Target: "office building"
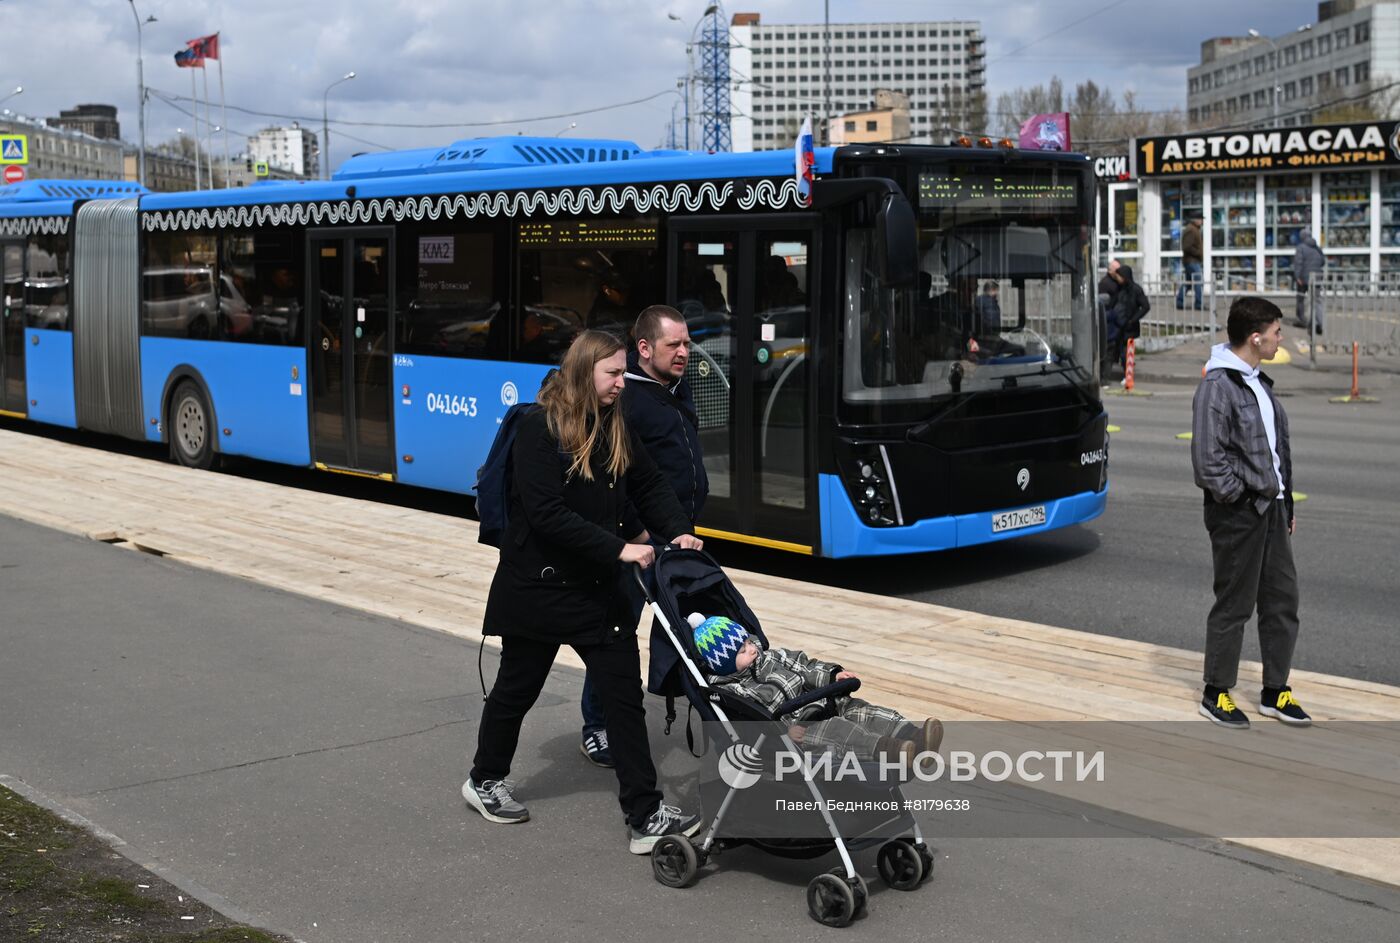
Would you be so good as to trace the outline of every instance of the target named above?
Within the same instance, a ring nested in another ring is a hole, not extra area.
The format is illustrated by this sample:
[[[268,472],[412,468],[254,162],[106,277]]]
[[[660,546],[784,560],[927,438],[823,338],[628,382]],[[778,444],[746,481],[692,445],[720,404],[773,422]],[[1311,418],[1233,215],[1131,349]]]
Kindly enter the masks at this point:
[[[1201,62],[1188,70],[1188,118],[1192,128],[1273,126],[1276,112],[1279,126],[1292,127],[1314,124],[1319,111],[1400,79],[1400,0],[1333,0],[1319,4],[1317,21],[1280,36],[1256,35],[1211,38],[1202,43]],[[1383,107],[1384,100],[1377,100],[1374,107]]]
[[[763,24],[758,13],[735,14],[731,24],[732,128],[734,151],[769,150],[791,146],[803,118],[869,110],[876,88],[902,93],[909,99],[909,143],[946,143],[952,129],[963,129],[972,102],[985,88],[985,43],[978,20],[926,22],[804,24]],[[828,42],[830,71],[829,94],[827,86]],[[822,121],[813,122],[820,140]]]
[[[275,167],[288,171],[297,177],[314,178],[320,176],[319,144],[316,134],[301,127],[295,122],[288,128],[277,127],[267,128],[248,138],[248,156],[255,162],[265,162],[271,167]]]

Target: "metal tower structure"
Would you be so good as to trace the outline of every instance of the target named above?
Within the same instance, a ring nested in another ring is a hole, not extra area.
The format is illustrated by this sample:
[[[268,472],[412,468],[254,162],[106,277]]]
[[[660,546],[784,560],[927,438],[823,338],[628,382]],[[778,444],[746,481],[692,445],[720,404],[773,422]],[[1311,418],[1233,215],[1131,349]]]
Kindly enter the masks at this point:
[[[697,81],[701,88],[701,143],[704,150],[711,152],[727,152],[732,150],[730,95],[731,76],[730,65],[730,37],[727,18],[721,5],[716,2],[707,8],[707,14],[702,21],[699,49],[700,55]]]

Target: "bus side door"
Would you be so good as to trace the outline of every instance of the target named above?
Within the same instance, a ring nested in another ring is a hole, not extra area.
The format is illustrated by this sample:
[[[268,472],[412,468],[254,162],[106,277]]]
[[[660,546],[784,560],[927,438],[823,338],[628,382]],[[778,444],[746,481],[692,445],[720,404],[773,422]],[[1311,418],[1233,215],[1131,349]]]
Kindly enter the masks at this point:
[[[671,219],[669,225],[669,298],[685,317],[692,338],[687,378],[695,398],[710,492],[699,522],[711,535],[800,552],[812,552],[819,534],[816,510],[812,346],[815,327],[813,297],[818,285],[815,217],[783,216]]]

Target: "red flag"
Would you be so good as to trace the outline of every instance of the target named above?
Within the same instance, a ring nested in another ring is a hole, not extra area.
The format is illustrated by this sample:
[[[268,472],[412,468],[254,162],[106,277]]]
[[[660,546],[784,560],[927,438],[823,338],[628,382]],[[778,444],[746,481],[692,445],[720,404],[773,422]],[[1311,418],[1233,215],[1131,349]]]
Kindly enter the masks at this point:
[[[1066,112],[1052,114],[1037,114],[1026,120],[1020,128],[1019,147],[1026,149],[1039,150],[1067,151],[1071,150],[1070,132],[1070,115]]]
[[[219,34],[215,33],[207,36],[187,41],[187,46],[191,48],[197,57],[219,60]]]

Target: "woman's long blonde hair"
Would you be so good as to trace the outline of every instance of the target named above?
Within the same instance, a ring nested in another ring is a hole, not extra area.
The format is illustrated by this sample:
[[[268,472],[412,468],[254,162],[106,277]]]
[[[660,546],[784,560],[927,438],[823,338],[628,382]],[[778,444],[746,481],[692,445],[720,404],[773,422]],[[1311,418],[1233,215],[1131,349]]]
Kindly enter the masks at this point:
[[[538,403],[545,411],[548,428],[572,459],[568,472],[568,476],[580,475],[586,480],[594,480],[589,458],[601,441],[608,449],[607,471],[615,477],[624,475],[632,459],[622,409],[616,404],[603,415],[594,383],[594,369],[597,363],[625,349],[625,342],[616,335],[601,330],[585,330],[575,338],[555,374],[543,386],[538,396]]]

